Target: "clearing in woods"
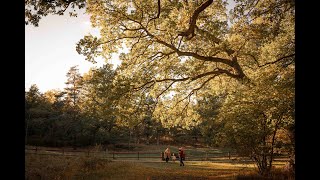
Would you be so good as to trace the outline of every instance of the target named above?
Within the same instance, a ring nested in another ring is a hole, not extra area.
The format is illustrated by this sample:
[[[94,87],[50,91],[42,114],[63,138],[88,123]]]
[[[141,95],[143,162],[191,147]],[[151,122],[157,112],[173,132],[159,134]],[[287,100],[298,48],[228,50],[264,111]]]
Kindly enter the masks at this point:
[[[185,161],[185,167],[179,167],[179,161],[170,161],[167,163],[158,159],[120,159],[114,159],[110,158],[106,159],[96,156],[68,156],[44,154],[34,154],[26,153],[25,157],[26,179],[116,179],[138,179],[218,179],[237,179],[237,177],[255,174],[257,169],[254,163],[250,161],[242,161],[227,158],[218,160],[208,161]],[[280,171],[286,162],[283,161],[274,161],[275,171]],[[189,154],[196,153],[194,149],[193,151],[189,151]]]

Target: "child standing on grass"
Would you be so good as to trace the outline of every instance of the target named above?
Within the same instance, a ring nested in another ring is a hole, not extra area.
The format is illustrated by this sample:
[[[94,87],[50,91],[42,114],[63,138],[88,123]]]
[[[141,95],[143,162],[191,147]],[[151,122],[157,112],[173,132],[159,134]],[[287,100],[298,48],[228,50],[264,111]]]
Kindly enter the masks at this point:
[[[173,162],[175,162],[176,158],[175,154],[173,152],[171,159],[172,157]]]

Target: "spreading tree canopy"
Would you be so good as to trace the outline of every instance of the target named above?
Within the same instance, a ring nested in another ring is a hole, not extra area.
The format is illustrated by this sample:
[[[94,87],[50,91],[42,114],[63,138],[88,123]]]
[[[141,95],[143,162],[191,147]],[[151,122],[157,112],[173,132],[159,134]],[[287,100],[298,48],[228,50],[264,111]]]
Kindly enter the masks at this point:
[[[124,47],[130,50],[126,53],[122,53],[120,57],[122,62],[119,70],[123,76],[130,76],[131,90],[143,90],[150,89],[150,93],[157,98],[173,91],[178,91],[181,96],[178,101],[189,100],[191,96],[222,79],[231,78],[241,82],[252,81],[254,72],[259,68],[263,68],[271,64],[280,63],[293,63],[295,55],[294,50],[294,22],[295,2],[291,0],[236,0],[232,9],[228,14],[227,7],[228,1],[220,0],[190,0],[130,0],[105,1],[99,0],[55,0],[45,1],[26,1],[26,23],[37,25],[42,16],[49,14],[63,14],[68,7],[75,8],[86,8],[86,12],[90,15],[92,26],[100,29],[100,37],[87,35],[77,43],[77,51],[85,56],[88,61],[95,62],[94,57],[101,56],[110,58],[112,53],[117,52]]]

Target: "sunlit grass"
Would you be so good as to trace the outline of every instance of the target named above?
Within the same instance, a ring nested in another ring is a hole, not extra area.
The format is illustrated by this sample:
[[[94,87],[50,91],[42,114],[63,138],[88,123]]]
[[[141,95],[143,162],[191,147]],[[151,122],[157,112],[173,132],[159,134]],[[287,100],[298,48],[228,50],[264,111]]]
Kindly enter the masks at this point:
[[[26,153],[26,179],[122,179],[120,180],[131,179],[139,180],[142,179],[236,179],[240,176],[247,177],[256,177],[257,173],[257,168],[254,162],[250,161],[246,158],[233,157],[219,156],[209,159],[209,161],[190,161],[186,160],[184,168],[179,166],[179,160],[166,162],[162,161],[159,154],[159,158],[137,158],[137,154],[125,154],[115,155],[116,160],[109,154],[103,151],[93,153],[93,149],[92,148],[89,157],[85,151],[80,153],[73,153],[73,156],[68,156],[60,154],[50,152],[38,151],[38,154],[32,154]],[[186,147],[187,157],[191,155],[202,156],[207,152],[220,152],[225,153],[229,150]],[[136,147],[133,152],[161,152],[167,147],[166,145],[156,146],[148,146],[142,145]],[[275,169],[281,169],[285,163],[284,161],[274,161],[273,165]],[[178,146],[169,146],[172,152],[178,151]],[[135,158],[118,158],[123,157],[135,156]],[[149,156],[144,154],[139,154],[140,157]]]
[[[163,161],[154,161],[150,162],[144,161],[112,161],[95,157],[75,156],[70,157],[66,156],[39,155],[33,154],[26,154],[26,179],[123,179],[185,179],[235,179],[239,174],[243,175],[248,174],[256,174],[256,168],[254,163],[223,162],[195,161],[185,161],[185,166],[183,167],[179,166],[179,161],[174,162],[170,161],[167,163]],[[277,162],[275,167],[279,167],[283,166],[283,162]]]

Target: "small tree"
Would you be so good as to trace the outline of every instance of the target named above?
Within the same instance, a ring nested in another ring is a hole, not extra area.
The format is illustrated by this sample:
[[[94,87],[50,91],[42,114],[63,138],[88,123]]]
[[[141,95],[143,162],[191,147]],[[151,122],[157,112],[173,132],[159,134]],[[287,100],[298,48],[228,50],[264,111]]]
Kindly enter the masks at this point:
[[[242,155],[247,156],[256,162],[260,174],[266,176],[270,174],[271,169],[274,158],[275,148],[280,145],[283,140],[279,135],[281,129],[292,133],[292,127],[294,127],[294,80],[292,75],[293,71],[292,66],[281,74],[273,73],[268,77],[261,78],[259,83],[255,86],[250,88],[246,87],[244,89],[238,88],[238,92],[232,95],[229,95],[219,114],[220,121],[225,123],[224,128],[225,138],[227,138],[227,144],[235,149]]]
[[[218,135],[222,125],[221,123],[217,122],[217,115],[219,114],[219,110],[221,107],[223,103],[224,99],[226,95],[224,94],[220,94],[222,95],[208,95],[199,100],[196,106],[195,107],[196,112],[199,114],[199,121],[201,122],[198,127],[201,133],[204,138],[206,144],[211,146],[212,145],[219,145],[216,143],[218,140]]]
[[[67,103],[68,103],[66,109],[69,114],[71,117],[71,122],[72,126],[71,127],[74,144],[77,142],[77,138],[79,133],[81,130],[80,124],[76,121],[79,119],[80,111],[79,107],[80,99],[80,94],[82,87],[82,77],[79,72],[78,66],[74,66],[69,69],[69,70],[66,75],[67,76],[67,80],[65,84],[68,86],[65,88],[66,96],[65,98]]]
[[[46,121],[50,116],[52,112],[51,113],[50,105],[46,100],[44,96],[39,90],[37,86],[38,85],[33,84],[28,91],[25,92],[25,125],[26,131],[25,138],[25,143],[28,144],[28,137],[31,135],[35,135],[39,137],[41,137],[41,142],[43,138],[45,135],[46,137],[47,130],[51,124]]]

